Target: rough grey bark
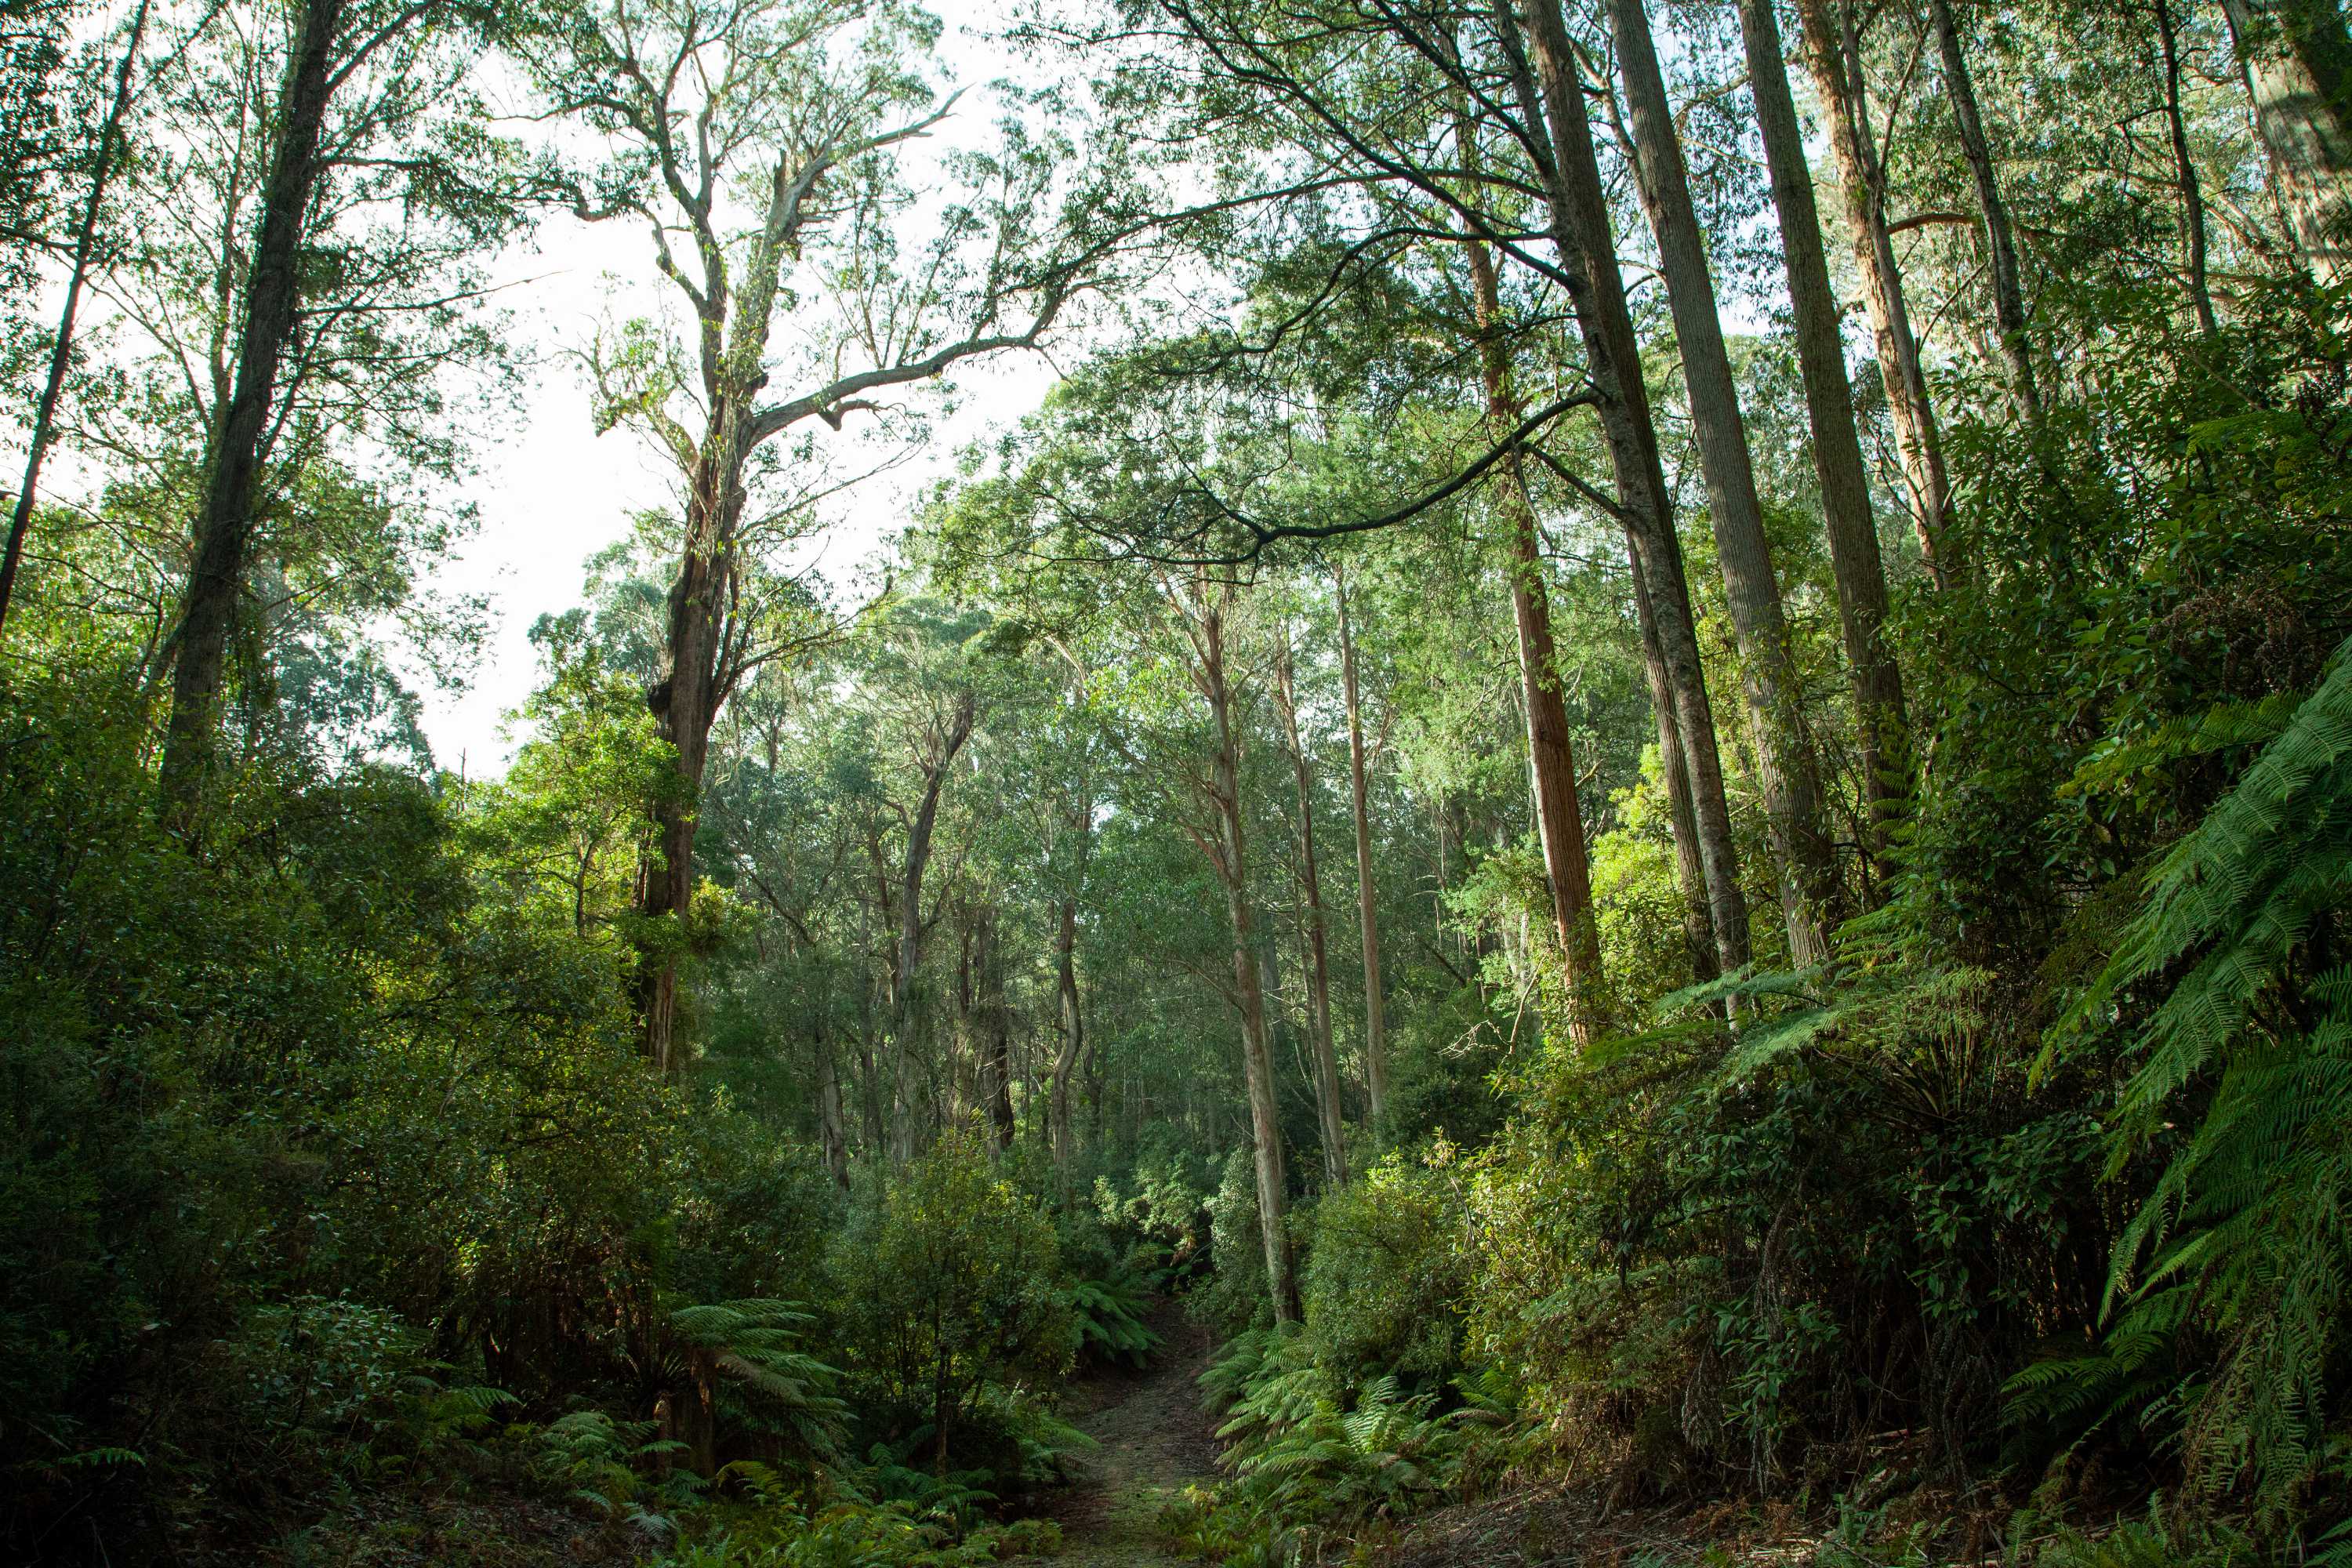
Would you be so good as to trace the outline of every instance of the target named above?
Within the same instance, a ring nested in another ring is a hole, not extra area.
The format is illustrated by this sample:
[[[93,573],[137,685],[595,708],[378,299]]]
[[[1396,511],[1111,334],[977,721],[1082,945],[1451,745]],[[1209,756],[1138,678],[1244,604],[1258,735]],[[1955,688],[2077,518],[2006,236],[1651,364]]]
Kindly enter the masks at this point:
[[[1312,773],[1298,726],[1295,673],[1286,626],[1282,637],[1276,670],[1278,701],[1294,770],[1298,816],[1298,879],[1307,949],[1311,1044],[1326,1180],[1332,1188],[1346,1185],[1349,1179],[1342,1098],[1330,1005],[1326,925],[1313,819]]]
[[[1952,106],[1964,155],[1969,163],[1986,241],[1996,329],[2013,403],[2021,418],[2032,426],[2041,423],[2042,405],[2032,364],[2021,271],[2011,219],[1983,126],[1971,73],[1950,0],[1927,0],[1930,20],[1937,37],[1947,92]]]
[[[2258,130],[2269,159],[2271,179],[2301,257],[2323,284],[2352,282],[2352,38],[2337,0],[2223,0],[2223,6],[2252,95]]]
[[[1885,184],[1868,119],[1854,44],[1842,0],[1795,0],[1802,28],[1804,60],[1821,98],[1838,168],[1847,228],[1871,323],[1882,383],[1903,460],[1909,508],[1930,578],[1940,585],[1950,573],[1943,540],[1952,500],[1937,424],[1885,216]]]
[[[1778,223],[1828,544],[1838,595],[1842,636],[1854,701],[1864,788],[1871,821],[1870,854],[1883,875],[1889,827],[1900,815],[1913,787],[1900,669],[1884,638],[1888,596],[1865,463],[1857,430],[1837,304],[1830,279],[1810,167],[1789,81],[1773,0],[1739,0],[1738,8],[1749,75]]]
[[[1570,290],[1616,482],[1618,501],[1651,591],[1650,602],[1690,790],[1698,857],[1704,874],[1717,952],[1725,968],[1738,968],[1748,960],[1748,912],[1738,874],[1715,726],[1654,420],[1642,376],[1640,353],[1615,257],[1614,239],[1574,53],[1558,0],[1528,0],[1527,51],[1512,60],[1527,123],[1547,129],[1538,139],[1552,236],[1570,280]]]
[[[216,712],[224,679],[226,647],[243,590],[278,378],[299,318],[303,232],[323,165],[320,146],[329,102],[335,86],[334,47],[344,0],[303,0],[292,54],[278,103],[278,133],[264,190],[249,272],[235,383],[212,441],[204,500],[194,527],[194,554],[180,619],[173,701],[159,782],[167,810],[190,810],[213,767]]]
[[[1802,967],[1828,956],[1828,931],[1840,900],[1833,842],[1826,830],[1819,764],[1800,709],[1801,690],[1733,373],[1717,311],[1712,274],[1664,83],[1643,0],[1607,0],[1633,129],[1633,153],[1641,200],[1659,247],[1728,610],[1740,658],[1741,686],[1779,875],[1780,900],[1792,960]]]
[[[1354,833],[1366,1020],[1364,1060],[1369,1117],[1375,1129],[1381,1125],[1387,1099],[1386,1030],[1375,877],[1367,793],[1369,766],[1360,703],[1360,679],[1349,609],[1347,584],[1343,573],[1335,566],[1333,575],[1342,668],[1343,698],[1349,737],[1351,804]]]

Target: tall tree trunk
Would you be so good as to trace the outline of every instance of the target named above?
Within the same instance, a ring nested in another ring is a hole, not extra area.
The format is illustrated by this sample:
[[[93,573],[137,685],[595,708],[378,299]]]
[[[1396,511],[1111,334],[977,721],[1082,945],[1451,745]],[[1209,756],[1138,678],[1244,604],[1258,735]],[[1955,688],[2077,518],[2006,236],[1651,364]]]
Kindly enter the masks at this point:
[[[1909,508],[1930,577],[1940,585],[1951,573],[1943,541],[1952,505],[1939,434],[1910,321],[1900,272],[1887,225],[1884,173],[1878,159],[1851,35],[1832,9],[1846,0],[1795,0],[1802,26],[1804,58],[1829,121],[1830,140],[1838,163],[1849,235],[1870,318],[1882,381],[1905,469]]]
[[[1293,1256],[1286,1226],[1286,1178],[1265,994],[1260,985],[1257,921],[1249,895],[1241,794],[1240,744],[1225,664],[1223,601],[1206,605],[1200,623],[1200,685],[1213,721],[1216,742],[1211,787],[1216,820],[1216,869],[1224,889],[1233,939],[1234,994],[1241,1019],[1261,1235],[1272,1300],[1278,1322],[1298,1321],[1300,1313]]]
[[[2302,257],[2323,285],[2352,281],[2352,38],[2337,0],[2223,0],[2223,6],[2252,92],[2259,132],[2269,159],[2271,178]]]
[[[1684,939],[1695,982],[1717,978],[1722,971],[1697,840],[1695,808],[1679,732],[1675,723],[1672,688],[1636,542],[1629,526],[1626,536],[1632,590],[1656,727],[1662,780],[1668,801],[1670,838],[1675,855],[1678,887],[1682,894]]]
[[[1067,1174],[1074,1156],[1070,1100],[1074,1075],[1087,1043],[1075,958],[1078,926],[1078,904],[1093,824],[1092,792],[1080,784],[1070,826],[1079,836],[1076,868],[1060,905],[1055,945],[1056,978],[1056,1016],[1061,1043],[1051,1068],[1047,1104],[1053,1158],[1057,1169]]]
[[[927,1013],[920,981],[923,883],[932,846],[939,806],[951,765],[971,732],[976,720],[976,700],[966,693],[953,709],[935,755],[921,761],[925,791],[908,829],[899,903],[893,1022],[892,1140],[894,1161],[902,1165],[913,1160],[918,1141],[913,1073],[918,1066]]]
[[[167,809],[178,815],[192,809],[211,771],[226,647],[243,589],[278,374],[299,318],[303,232],[321,173],[320,142],[335,77],[332,67],[344,0],[303,0],[293,52],[278,102],[278,134],[267,180],[252,258],[235,384],[214,434],[205,496],[194,528],[194,555],[181,616],[173,702],[159,783]]]
[[[1731,365],[1717,308],[1713,280],[1668,97],[1643,0],[1607,0],[1630,110],[1639,193],[1660,251],[1729,614],[1740,657],[1742,688],[1778,868],[1780,900],[1792,960],[1805,967],[1828,957],[1827,928],[1840,901],[1833,842],[1825,829],[1819,765],[1801,712],[1801,689]]]
[[[849,1185],[846,1135],[842,1091],[835,1049],[831,1039],[820,1029],[815,1039],[819,1069],[818,1103],[821,1148],[825,1167],[837,1186],[845,1191]]]
[[[1550,888],[1555,932],[1565,973],[1570,1037],[1580,1047],[1591,1045],[1604,1020],[1606,996],[1570,733],[1558,668],[1534,510],[1520,455],[1514,451],[1502,465],[1496,499],[1509,542],[1510,581],[1538,838]],[[1486,246],[1472,241],[1467,253],[1489,424],[1503,432],[1516,427],[1525,415],[1511,380],[1508,347],[1502,337],[1498,281]]]
[[[1987,245],[1995,322],[2013,401],[2020,417],[2031,426],[2041,423],[2042,406],[2033,370],[2020,269],[2011,220],[2001,194],[1969,68],[1950,0],[1927,0],[1963,153],[1969,165]]]
[[[1011,1018],[1005,994],[1005,960],[994,907],[984,903],[978,911],[979,949],[977,986],[978,992],[979,1075],[982,1107],[991,1121],[999,1153],[1011,1152],[1017,1128],[1012,1096]]]
[[[30,432],[25,473],[15,500],[4,552],[0,552],[0,633],[4,631],[37,498],[41,470],[52,436],[56,408],[70,363],[80,295],[93,258],[97,229],[113,163],[115,144],[131,98],[131,79],[151,8],[151,0],[139,0],[117,74],[112,99],[101,127],[90,176],[90,184],[77,233],[72,262],[49,365]]]
[[[1360,706],[1359,673],[1349,609],[1347,584],[1342,570],[1334,566],[1333,574],[1341,658],[1343,698],[1349,737],[1351,804],[1354,833],[1366,1020],[1364,1059],[1369,1120],[1375,1129],[1381,1127],[1387,1098],[1386,1029],[1377,906],[1377,891],[1367,795],[1368,757]]]
[[[1888,833],[1912,789],[1904,694],[1898,667],[1884,638],[1888,596],[1864,460],[1855,422],[1836,300],[1831,284],[1804,143],[1787,76],[1774,0],[1738,0],[1739,18],[1778,221],[1829,550],[1837,589],[1842,636],[1853,697],[1871,835],[1868,847],[1884,886]]]
[[[1346,1185],[1349,1178],[1342,1100],[1330,1005],[1325,919],[1314,830],[1312,779],[1297,721],[1295,673],[1286,626],[1277,658],[1277,694],[1294,769],[1298,815],[1298,879],[1307,949],[1311,1040],[1326,1180],[1332,1189]]]
[[[1748,911],[1741,889],[1714,721],[1636,338],[1617,263],[1606,198],[1573,53],[1559,0],[1529,0],[1531,81],[1518,69],[1527,118],[1531,126],[1549,122],[1544,174],[1554,241],[1571,280],[1570,294],[1615,477],[1619,501],[1645,574],[1690,786],[1697,842],[1718,956],[1726,968],[1739,968],[1748,960]]]
[[[2201,185],[2187,133],[2181,99],[2181,65],[2170,0],[2153,0],[2165,86],[2165,110],[2182,206],[2186,287],[2196,324],[2201,333],[2210,335],[2218,328],[2208,279],[2207,229]]]

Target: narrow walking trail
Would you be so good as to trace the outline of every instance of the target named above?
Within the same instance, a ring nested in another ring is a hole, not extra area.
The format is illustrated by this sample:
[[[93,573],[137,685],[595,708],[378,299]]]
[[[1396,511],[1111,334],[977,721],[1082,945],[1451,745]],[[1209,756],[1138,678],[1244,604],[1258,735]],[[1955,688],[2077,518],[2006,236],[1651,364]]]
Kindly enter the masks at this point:
[[[1100,1446],[1083,1459],[1083,1479],[1056,1495],[1042,1512],[1062,1525],[1065,1550],[1058,1557],[1015,1560],[1024,1564],[1055,1563],[1066,1568],[1171,1568],[1184,1561],[1171,1553],[1155,1523],[1162,1508],[1186,1486],[1213,1475],[1213,1424],[1202,1409],[1196,1379],[1208,1363],[1210,1338],[1173,1303],[1163,1303],[1150,1322],[1164,1342],[1144,1373],[1098,1373],[1077,1385],[1076,1423]]]

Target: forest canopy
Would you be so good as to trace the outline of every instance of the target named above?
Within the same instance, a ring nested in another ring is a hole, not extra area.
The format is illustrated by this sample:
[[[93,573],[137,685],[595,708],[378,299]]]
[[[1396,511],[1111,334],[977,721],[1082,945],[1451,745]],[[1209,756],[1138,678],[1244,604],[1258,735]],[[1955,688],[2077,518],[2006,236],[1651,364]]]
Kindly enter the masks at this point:
[[[2352,1564],[2352,30],[2337,0],[0,0],[0,1556],[33,1563],[658,1563],[669,1568],[1104,1563]],[[570,592],[492,600],[465,562],[478,547],[578,567]],[[543,438],[572,481],[559,504],[517,498]]]

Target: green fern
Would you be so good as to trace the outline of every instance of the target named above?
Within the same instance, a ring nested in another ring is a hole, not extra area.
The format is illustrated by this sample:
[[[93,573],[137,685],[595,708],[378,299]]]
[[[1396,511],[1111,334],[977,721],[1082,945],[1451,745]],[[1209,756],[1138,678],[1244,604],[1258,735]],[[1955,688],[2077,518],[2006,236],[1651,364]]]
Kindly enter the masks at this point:
[[[2207,818],[2158,865],[2107,967],[2063,1021],[2044,1058],[2074,1035],[2108,1025],[2132,1005],[2148,1008],[2110,1146],[2111,1173],[2163,1142],[2177,1142],[2163,1173],[2116,1245],[2107,1290],[2110,1327],[2097,1353],[2031,1369],[2011,1384],[2012,1406],[2022,1413],[2074,1415],[2090,1429],[2126,1415],[2179,1430],[2193,1487],[2209,1497],[2250,1486],[2260,1521],[2284,1530],[2320,1462],[2330,1397],[2328,1376],[2352,1283],[2352,967],[2323,967],[2339,914],[2352,900],[2352,644],[2336,653],[2325,679]],[[2203,1114],[2183,1141],[2167,1124],[2189,1090],[2210,1091]]]

